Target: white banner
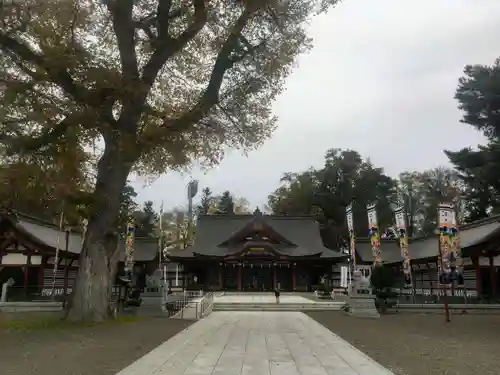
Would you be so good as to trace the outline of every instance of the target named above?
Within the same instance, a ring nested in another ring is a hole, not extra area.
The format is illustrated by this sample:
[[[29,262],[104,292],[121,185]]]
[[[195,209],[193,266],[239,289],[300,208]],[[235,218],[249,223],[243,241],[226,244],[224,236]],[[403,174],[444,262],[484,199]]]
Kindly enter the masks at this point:
[[[378,220],[376,210],[376,204],[370,204],[366,206],[367,210],[368,221],[368,225],[369,229],[376,228],[378,229]]]
[[[348,205],[346,209],[346,214],[348,230],[351,231],[355,230],[354,229],[354,226],[352,209],[352,205]]]
[[[341,288],[347,288],[348,286],[348,267],[346,266],[341,266],[341,277],[340,284]]]
[[[395,218],[396,226],[398,230],[398,236],[401,234],[400,231],[402,229],[406,231],[406,221],[404,207],[398,207],[400,208],[396,208],[394,212],[395,214]]]

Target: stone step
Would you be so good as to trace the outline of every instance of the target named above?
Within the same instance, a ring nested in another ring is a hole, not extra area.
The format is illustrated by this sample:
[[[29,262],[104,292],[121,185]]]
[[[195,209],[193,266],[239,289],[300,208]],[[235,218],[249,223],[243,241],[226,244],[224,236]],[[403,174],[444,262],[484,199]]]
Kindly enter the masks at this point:
[[[343,306],[346,302],[331,302],[313,303],[291,302],[282,302],[278,304],[275,303],[255,301],[253,302],[221,302],[215,301],[214,304],[219,305],[228,305],[251,306],[259,305],[282,306],[306,306],[315,307],[313,306],[320,307],[329,307],[327,306],[334,307]]]
[[[331,304],[306,304],[290,303],[286,304],[252,303],[214,303],[213,310],[216,311],[339,311],[344,304],[343,303]]]

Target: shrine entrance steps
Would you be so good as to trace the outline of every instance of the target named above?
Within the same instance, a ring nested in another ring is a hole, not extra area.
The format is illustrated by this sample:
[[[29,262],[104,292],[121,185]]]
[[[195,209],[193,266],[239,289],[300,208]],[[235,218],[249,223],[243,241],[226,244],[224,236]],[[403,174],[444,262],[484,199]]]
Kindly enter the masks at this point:
[[[214,297],[213,311],[218,311],[338,311],[344,306],[345,302],[329,301],[315,301],[292,293],[282,294],[280,297],[280,303],[276,303],[274,293],[249,293],[245,292],[240,294],[236,293],[224,294]]]

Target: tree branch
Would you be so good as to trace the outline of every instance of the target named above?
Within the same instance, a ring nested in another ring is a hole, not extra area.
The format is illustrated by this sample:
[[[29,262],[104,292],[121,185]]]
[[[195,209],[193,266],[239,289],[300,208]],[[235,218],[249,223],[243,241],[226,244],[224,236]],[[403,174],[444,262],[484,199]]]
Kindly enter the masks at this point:
[[[74,98],[77,102],[86,103],[87,99],[86,90],[82,87],[76,84],[71,76],[66,69],[54,66],[53,66],[46,61],[43,56],[35,52],[23,43],[18,41],[0,30],[0,48],[12,53],[17,57],[25,61],[35,65],[45,71],[51,80],[52,81],[63,89],[66,93]]]
[[[177,131],[184,131],[207,115],[211,108],[219,102],[219,93],[225,73],[237,62],[241,60],[245,56],[241,56],[236,59],[231,59],[231,54],[238,44],[242,31],[251,17],[253,12],[245,10],[240,16],[234,25],[229,35],[218,54],[213,68],[209,82],[197,103],[192,109],[177,119],[165,119],[164,125],[170,130]]]
[[[158,8],[158,39],[156,44],[156,48],[149,60],[144,67],[142,75],[143,82],[147,87],[151,87],[158,73],[168,59],[180,51],[191,40],[199,33],[204,26],[207,20],[207,16],[205,4],[205,0],[193,0],[195,10],[193,22],[175,39],[171,38],[168,32],[169,23],[170,19],[169,12],[171,5],[171,0],[160,0]]]
[[[137,79],[139,75],[137,56],[135,48],[135,25],[132,17],[134,2],[134,0],[118,0],[120,1],[105,0],[105,4],[112,15],[112,21],[117,41],[122,69],[123,79],[127,82]]]
[[[2,142],[9,144],[8,155],[12,155],[22,153],[30,153],[38,150],[43,146],[54,142],[61,138],[67,131],[70,126],[75,124],[73,123],[78,116],[77,112],[69,115],[52,127],[47,129],[39,136],[35,138],[23,135],[11,139],[7,136],[2,136],[1,138]]]

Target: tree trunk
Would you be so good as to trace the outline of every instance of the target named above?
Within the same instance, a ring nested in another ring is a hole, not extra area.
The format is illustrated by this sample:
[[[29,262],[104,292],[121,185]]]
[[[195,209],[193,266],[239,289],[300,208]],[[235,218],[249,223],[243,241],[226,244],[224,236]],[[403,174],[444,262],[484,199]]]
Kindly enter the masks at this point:
[[[71,300],[68,306],[66,318],[71,321],[87,321],[98,322],[106,320],[110,315],[109,307],[111,294],[112,279],[116,270],[116,264],[118,260],[118,237],[116,233],[116,226],[120,205],[120,196],[124,188],[133,163],[122,150],[119,140],[111,139],[106,142],[104,153],[98,164],[98,172],[87,229],[79,261],[79,268]]]

